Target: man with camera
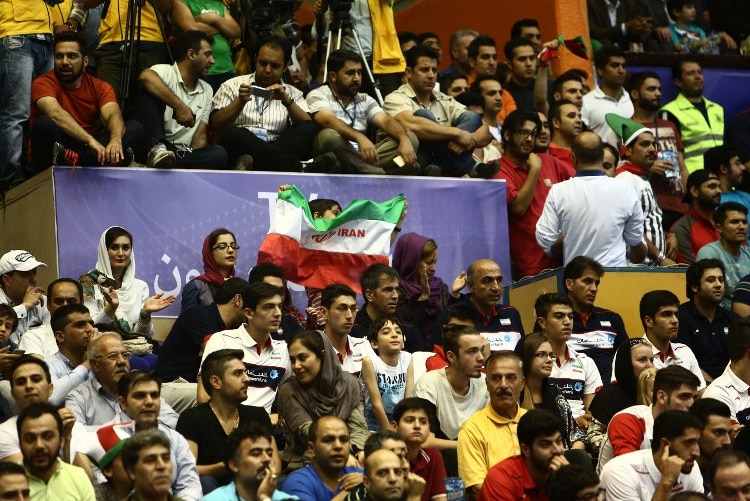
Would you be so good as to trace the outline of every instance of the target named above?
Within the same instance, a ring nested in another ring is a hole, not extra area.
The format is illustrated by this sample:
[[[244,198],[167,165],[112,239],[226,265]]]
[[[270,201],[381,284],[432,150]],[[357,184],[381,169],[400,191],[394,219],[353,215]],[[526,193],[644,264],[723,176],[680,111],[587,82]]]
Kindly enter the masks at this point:
[[[255,56],[256,70],[253,74],[235,77],[223,83],[214,97],[209,122],[210,127],[220,132],[216,142],[227,150],[228,166],[246,170],[301,172],[329,172],[337,165],[334,154],[326,153],[306,163],[301,160],[310,158],[313,139],[320,129],[310,118],[308,106],[301,92],[292,86],[281,81],[281,76],[291,59],[291,44],[283,37],[272,35],[258,43]]]

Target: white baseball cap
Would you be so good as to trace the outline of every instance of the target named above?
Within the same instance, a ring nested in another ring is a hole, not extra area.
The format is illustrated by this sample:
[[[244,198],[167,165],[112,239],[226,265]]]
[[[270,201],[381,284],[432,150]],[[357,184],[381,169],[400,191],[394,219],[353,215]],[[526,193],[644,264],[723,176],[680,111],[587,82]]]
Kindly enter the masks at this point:
[[[0,259],[0,275],[6,274],[15,271],[28,271],[33,270],[39,267],[46,267],[47,265],[39,261],[30,253],[24,250],[13,250],[4,254]]]

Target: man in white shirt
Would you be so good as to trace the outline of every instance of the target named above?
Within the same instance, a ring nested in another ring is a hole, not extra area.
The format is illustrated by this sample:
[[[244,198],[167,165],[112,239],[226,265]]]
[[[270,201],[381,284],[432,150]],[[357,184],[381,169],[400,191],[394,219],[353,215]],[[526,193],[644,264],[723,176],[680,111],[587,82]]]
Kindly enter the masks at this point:
[[[704,398],[714,398],[728,405],[731,411],[732,422],[742,425],[750,424],[750,318],[745,317],[734,321],[729,325],[728,340],[730,362],[724,372],[711,383],[703,394]]]
[[[264,282],[253,282],[243,294],[243,301],[246,323],[236,329],[221,331],[212,335],[204,348],[201,365],[209,354],[221,349],[238,349],[243,351],[244,355],[243,361],[250,377],[250,382],[246,404],[265,408],[269,415],[279,386],[290,374],[291,369],[286,342],[273,340],[270,334],[278,330],[282,317],[283,289]],[[209,398],[204,389],[202,379],[198,377],[198,403],[205,403]]]
[[[375,174],[416,174],[418,170],[416,151],[419,142],[413,133],[408,133],[400,123],[386,113],[371,96],[360,92],[363,64],[357,52],[340,49],[328,55],[327,66],[329,85],[320,87],[310,92],[307,97],[309,108],[315,122],[323,128],[313,143],[314,153],[334,152],[344,173]],[[385,133],[375,144],[366,136],[371,125]]]
[[[582,119],[587,128],[600,136],[603,141],[614,145],[617,144],[617,137],[614,131],[610,128],[605,119],[606,113],[613,113],[628,118],[634,115],[634,107],[628,93],[623,87],[627,75],[625,54],[622,50],[615,48],[606,48],[595,53],[595,65],[597,74],[601,83],[592,91],[584,95],[581,111]]]
[[[485,383],[485,375],[482,371],[484,366],[484,357],[482,353],[484,342],[482,337],[475,328],[460,325],[445,328],[443,332],[443,348],[448,364],[444,369],[429,371],[416,382],[414,396],[424,398],[436,405],[439,430],[435,434],[440,440],[432,442],[428,440],[426,447],[456,448],[458,432],[464,421],[485,407],[489,402],[489,395]]]
[[[367,356],[372,357],[374,354],[368,343],[366,338],[359,338],[353,337],[349,334],[352,328],[358,309],[355,291],[343,284],[332,284],[323,289],[321,297],[321,306],[325,321],[324,333],[330,340],[335,350],[344,371],[359,377],[362,367],[363,358]]]
[[[607,500],[616,501],[665,501],[678,492],[703,492],[703,479],[696,462],[700,454],[698,442],[703,428],[699,419],[683,411],[674,410],[661,414],[654,420],[653,437],[651,448],[632,452],[615,458],[606,465],[600,475],[601,485],[605,490]]]
[[[149,154],[148,167],[168,167],[218,169],[226,168],[226,152],[222,146],[208,144],[207,131],[213,93],[210,85],[203,80],[214,61],[211,47],[213,39],[201,31],[191,30],[180,34],[177,39],[176,55],[177,60],[173,65],[157,64],[143,71],[138,79],[145,92],[143,98],[144,104],[139,111],[139,117],[146,128],[153,147]]]

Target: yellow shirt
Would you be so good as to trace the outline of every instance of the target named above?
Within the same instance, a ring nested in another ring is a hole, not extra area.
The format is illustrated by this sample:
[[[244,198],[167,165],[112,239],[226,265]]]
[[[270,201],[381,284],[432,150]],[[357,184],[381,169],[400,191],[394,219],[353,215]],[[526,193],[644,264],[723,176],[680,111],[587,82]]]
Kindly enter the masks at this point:
[[[2,0],[0,3],[0,38],[11,36],[21,35],[52,34],[52,21],[49,14],[46,3],[42,0]]]
[[[491,404],[473,415],[463,423],[458,435],[458,465],[459,475],[464,481],[466,488],[482,484],[490,468],[506,458],[520,454],[520,448],[517,436],[518,420],[528,411],[518,406],[516,415],[510,420],[499,415],[493,410]]]
[[[105,16],[102,18],[99,30],[100,40],[100,46],[112,42],[120,42],[127,37],[126,27],[128,10],[128,6],[132,0],[111,0]],[[156,14],[152,2],[147,2],[141,11],[141,19],[140,42],[163,42],[163,38],[156,18]],[[138,38],[136,33],[134,40]]]

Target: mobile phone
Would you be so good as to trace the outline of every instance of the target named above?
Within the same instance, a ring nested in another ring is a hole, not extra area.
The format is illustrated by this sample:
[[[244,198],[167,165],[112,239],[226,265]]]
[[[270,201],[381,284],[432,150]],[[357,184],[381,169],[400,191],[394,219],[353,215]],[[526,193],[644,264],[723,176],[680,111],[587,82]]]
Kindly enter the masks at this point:
[[[273,97],[273,91],[271,91],[265,88],[259,87],[255,85],[251,86],[251,94],[262,98],[269,99]]]

